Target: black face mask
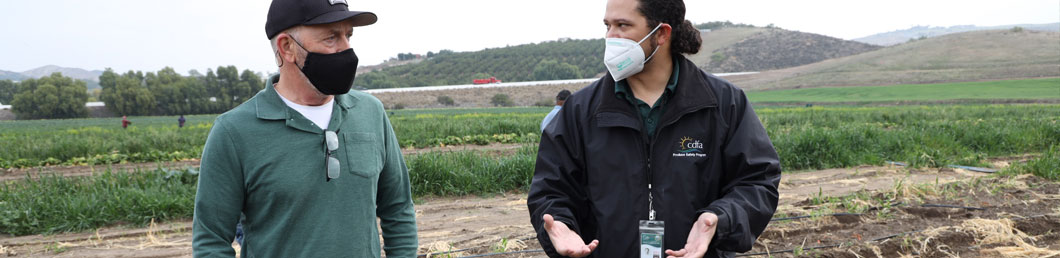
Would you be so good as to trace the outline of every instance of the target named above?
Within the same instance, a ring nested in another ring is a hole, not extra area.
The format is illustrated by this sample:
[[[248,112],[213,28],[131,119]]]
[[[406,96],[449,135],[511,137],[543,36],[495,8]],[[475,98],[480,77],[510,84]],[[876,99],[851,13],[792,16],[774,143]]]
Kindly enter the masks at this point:
[[[350,90],[355,77],[358,64],[358,58],[352,48],[332,54],[322,54],[311,52],[306,49],[296,40],[293,41],[308,53],[303,67],[299,68],[302,72],[319,92],[328,95],[339,95],[348,93]]]

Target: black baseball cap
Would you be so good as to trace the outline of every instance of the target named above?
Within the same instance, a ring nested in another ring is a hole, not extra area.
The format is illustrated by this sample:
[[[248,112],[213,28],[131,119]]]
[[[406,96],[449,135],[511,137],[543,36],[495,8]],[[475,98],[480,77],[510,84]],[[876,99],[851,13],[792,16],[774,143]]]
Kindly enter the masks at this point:
[[[270,7],[265,28],[268,38],[271,39],[282,31],[295,26],[302,25],[324,24],[342,21],[348,19],[352,20],[354,27],[374,24],[377,20],[377,16],[373,13],[361,11],[350,11],[348,8],[347,0],[273,0]]]

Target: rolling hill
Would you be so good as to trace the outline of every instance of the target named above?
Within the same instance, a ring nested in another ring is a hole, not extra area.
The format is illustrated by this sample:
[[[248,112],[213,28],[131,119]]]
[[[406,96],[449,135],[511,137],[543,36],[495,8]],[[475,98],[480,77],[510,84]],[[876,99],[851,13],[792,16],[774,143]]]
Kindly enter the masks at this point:
[[[494,76],[506,82],[565,79],[589,78],[602,76],[607,71],[602,62],[604,39],[577,40],[561,40],[468,52],[447,52],[419,62],[385,68],[360,74],[355,82],[355,87],[367,89],[467,84],[474,78]],[[784,68],[817,62],[827,59],[871,51],[879,47],[815,34],[783,30],[775,28],[727,27],[703,33],[703,44],[699,53],[688,57],[707,71],[722,72],[760,71]],[[544,61],[554,61],[571,70],[576,70],[575,75],[564,78],[542,78],[534,72]],[[725,58],[714,57],[717,52]]]
[[[889,46],[907,42],[912,39],[918,39],[922,37],[930,38],[948,34],[972,31],[991,30],[1001,30],[1019,27],[1029,30],[1046,31],[1051,31],[1055,32],[1060,31],[1060,23],[1052,23],[1048,24],[1020,24],[1010,25],[990,26],[986,27],[970,25],[962,25],[946,27],[915,26],[908,29],[876,34],[852,40],[874,45]]]
[[[746,28],[714,30],[703,35],[705,45],[712,44],[711,48],[704,46],[701,52],[689,57],[704,70],[714,73],[760,71],[772,70],[808,64],[834,58],[852,55],[875,50],[881,47],[816,34],[778,29]],[[712,42],[720,38],[722,42]]]
[[[0,80],[10,80],[19,81],[34,78],[38,78],[51,75],[52,73],[59,72],[68,77],[86,82],[87,89],[90,91],[94,89],[101,88],[98,82],[102,71],[96,70],[90,71],[78,68],[70,68],[53,65],[48,65],[21,72],[21,73],[5,71],[0,70]]]
[[[534,70],[538,64],[547,61],[554,61],[559,65],[575,70],[575,76],[568,78],[552,78],[544,79],[569,79],[591,77],[606,70],[601,60],[604,44],[603,39],[575,40],[560,40],[467,52],[454,52],[444,50],[434,57],[415,63],[385,68],[359,75],[355,83],[355,87],[367,89],[409,87],[440,85],[469,84],[472,80],[493,76],[506,82],[542,80],[534,75]]]
[[[958,33],[920,40],[884,48],[878,50],[801,66],[742,76],[735,76],[728,79],[742,88],[754,90],[804,88],[831,86],[859,86],[977,81],[1060,76],[1060,32],[995,30]]]
[[[78,68],[71,68],[61,67],[54,65],[48,65],[22,72],[21,74],[27,76],[27,77],[38,78],[50,75],[55,72],[59,72],[68,77],[76,79],[98,81],[98,77],[104,72],[97,70],[90,71]]]
[[[7,80],[20,81],[28,78],[20,73],[8,71],[0,70],[0,80]]]

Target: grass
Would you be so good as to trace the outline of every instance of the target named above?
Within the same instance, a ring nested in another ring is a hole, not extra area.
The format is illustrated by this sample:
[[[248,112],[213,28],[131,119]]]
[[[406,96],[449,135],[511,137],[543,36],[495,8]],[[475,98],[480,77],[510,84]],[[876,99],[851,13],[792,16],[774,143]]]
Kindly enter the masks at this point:
[[[1060,105],[1047,105],[955,105],[876,107],[815,107],[811,108],[767,107],[756,110],[773,141],[785,170],[821,169],[883,163],[887,160],[907,162],[916,167],[941,167],[951,164],[975,166],[990,166],[983,161],[989,157],[1045,152],[1051,143],[1060,142]],[[191,125],[177,130],[172,117],[132,118],[138,123],[127,130],[117,128],[117,119],[95,119],[0,122],[0,168],[37,166],[49,164],[69,165],[164,161],[198,158],[213,116],[193,116]],[[466,144],[513,143],[535,144],[539,139],[539,124],[547,108],[506,108],[498,109],[403,110],[392,112],[391,121],[403,148]]]
[[[58,165],[111,164],[115,163],[170,161],[199,158],[215,115],[187,116],[188,122],[184,128],[177,128],[176,117],[131,117],[134,124],[127,129],[120,128],[120,118],[70,119],[63,120],[0,121],[0,164],[0,168]],[[390,119],[402,147],[424,147],[448,145],[503,143],[529,143],[539,141],[539,124],[549,109],[538,107],[522,107],[520,108],[424,110],[404,110],[394,111]]]
[[[904,161],[914,166],[940,167],[950,164],[985,166],[985,158],[1030,153],[1043,153],[1040,157],[1021,165],[1015,165],[1002,173],[1031,173],[1055,180],[1060,161],[1060,123],[1060,105],[959,105],[951,106],[768,108],[759,109],[758,113],[778,150],[785,171],[804,169],[844,167],[867,164],[881,164],[885,160]],[[116,224],[144,225],[154,219],[161,221],[191,217],[196,177],[153,170],[133,172],[106,172],[92,176],[66,178],[54,175],[3,183],[0,193],[0,232],[15,235],[78,231]],[[527,190],[532,176],[537,151],[536,140],[526,140],[528,145],[512,153],[475,151],[435,152],[406,156],[414,196],[486,195],[516,190]],[[393,120],[401,141],[420,133],[424,139],[490,131],[529,135],[536,132],[540,114],[533,109],[508,109],[503,112],[487,112],[440,110],[411,110],[394,112]],[[61,149],[65,146],[100,144],[100,139],[166,137],[207,129],[212,117],[204,116],[189,128],[177,129],[165,118],[143,118],[137,127],[127,130],[103,128],[114,121],[91,120],[28,121],[24,124],[4,124],[0,137],[28,136],[41,138],[54,137],[65,142],[47,148]],[[818,204],[851,212],[866,212],[871,207],[888,207],[890,199],[905,198],[947,197],[959,188],[934,185],[909,187],[899,184],[888,195],[872,196],[862,193],[846,197],[817,197]],[[31,146],[5,145],[15,148],[42,148],[55,142],[41,141]],[[148,142],[139,145],[155,147],[163,144]],[[192,142],[169,146],[197,146]],[[23,152],[10,152],[5,147],[3,155]]]
[[[871,164],[880,165],[888,160],[905,162],[915,167],[943,167],[950,164],[977,166],[989,166],[984,159],[990,157],[1042,152],[1060,140],[1060,105],[962,105],[958,106],[925,106],[830,108],[780,108],[759,110],[759,114],[780,156],[784,170],[823,169]]]
[[[547,112],[542,113],[473,113],[451,114],[436,114],[426,113],[411,115],[396,115],[391,118],[392,124],[402,146],[406,147],[413,146],[418,148],[441,145],[468,144],[476,144],[483,145],[492,142],[510,143],[527,142],[537,142],[539,138],[540,122]]]
[[[124,223],[140,226],[146,225],[154,219],[167,220],[191,217],[194,206],[194,200],[197,176],[183,171],[170,171],[158,170],[127,172],[113,172],[108,170],[100,174],[84,177],[67,177],[51,174],[42,175],[39,179],[27,179],[20,181],[4,183],[0,192],[0,233],[17,235],[38,234],[48,234],[89,230],[118,223]]]
[[[198,115],[186,116],[187,122],[184,128],[177,128],[177,117],[131,117],[132,125],[126,129],[120,128],[121,118],[104,118],[48,120],[0,121],[0,154],[0,168],[66,164],[64,165],[103,164],[129,162],[171,161],[199,157],[215,115]]]
[[[910,101],[976,100],[1052,99],[1060,99],[1060,78],[1013,80],[977,82],[926,84],[913,84],[886,86],[815,88],[748,92],[748,98],[755,103],[834,103],[838,102],[845,103],[855,102],[860,103]]]
[[[1001,174],[1005,175],[1032,174],[1044,178],[1056,181],[1060,181],[1060,144],[1054,142],[1054,144],[1045,152],[1040,156],[1025,163],[1016,164],[1001,171]]]
[[[81,177],[65,177],[54,174],[42,174],[39,179],[28,178],[0,183],[0,233],[16,235],[47,234],[83,231],[116,224],[146,225],[154,220],[161,222],[170,220],[192,218],[197,179],[196,170],[159,170],[107,171],[96,175]],[[425,196],[482,195],[494,194],[515,190],[528,190],[536,157],[537,146],[526,146],[509,155],[493,154],[478,151],[438,152],[407,156],[414,199]]]
[[[406,157],[410,172],[413,195],[417,196],[432,195],[443,196],[477,194],[486,194],[501,193],[514,190],[528,190],[536,160],[537,146],[532,145],[521,148],[513,155],[488,154],[480,151],[439,152],[432,152]]]

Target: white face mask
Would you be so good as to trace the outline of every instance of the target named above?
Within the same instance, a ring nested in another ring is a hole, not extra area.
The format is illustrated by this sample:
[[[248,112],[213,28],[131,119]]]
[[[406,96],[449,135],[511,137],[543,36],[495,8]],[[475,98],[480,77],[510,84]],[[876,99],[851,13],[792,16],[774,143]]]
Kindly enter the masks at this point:
[[[657,45],[650,55],[646,59],[642,49],[639,44],[649,38],[663,24],[661,23],[646,36],[638,42],[623,38],[606,38],[604,62],[608,70],[616,82],[627,78],[642,71],[645,63],[652,58],[658,49]]]

